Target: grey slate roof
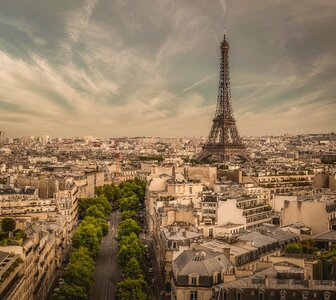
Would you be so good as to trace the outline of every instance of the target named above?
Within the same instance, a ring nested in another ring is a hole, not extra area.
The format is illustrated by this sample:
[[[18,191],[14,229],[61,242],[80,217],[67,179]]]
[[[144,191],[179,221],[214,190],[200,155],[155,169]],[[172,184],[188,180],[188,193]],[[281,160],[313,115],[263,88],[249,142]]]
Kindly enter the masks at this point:
[[[9,253],[1,251],[0,252],[0,264],[7,256],[8,258]]]
[[[324,233],[321,234],[314,237],[314,240],[321,241],[336,241],[336,230],[331,230],[331,231]]]
[[[262,234],[258,232],[250,232],[239,237],[239,240],[244,241],[249,241],[254,244],[253,245],[257,247],[261,247],[266,246],[273,243],[276,243],[278,240]]]
[[[209,251],[207,250],[202,251],[193,249],[189,250],[185,250],[177,257],[173,263],[173,270],[175,277],[182,276],[187,276],[192,273],[196,273],[200,276],[206,276],[204,277],[212,276],[215,271],[220,272],[225,269],[232,267],[231,262],[227,259],[223,253]]]
[[[279,241],[280,243],[285,242],[298,237],[298,235],[294,233],[282,230],[278,228],[271,228],[267,226],[262,226],[254,230],[262,234],[273,238]]]

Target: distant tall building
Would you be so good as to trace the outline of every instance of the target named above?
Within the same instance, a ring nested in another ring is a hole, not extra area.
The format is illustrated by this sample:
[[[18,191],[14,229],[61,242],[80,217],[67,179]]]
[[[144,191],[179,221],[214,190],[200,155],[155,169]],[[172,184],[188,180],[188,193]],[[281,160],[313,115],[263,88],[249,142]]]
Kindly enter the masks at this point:
[[[216,111],[211,130],[208,137],[207,143],[202,147],[202,151],[200,155],[201,158],[210,157],[213,159],[220,161],[233,156],[244,155],[246,151],[246,149],[242,142],[238,132],[233,112],[231,100],[230,78],[229,69],[229,58],[228,54],[229,48],[229,44],[226,40],[225,34],[224,39],[220,45],[221,53],[219,83],[217,103]]]
[[[5,138],[4,131],[0,131],[0,146],[3,146],[5,142]]]

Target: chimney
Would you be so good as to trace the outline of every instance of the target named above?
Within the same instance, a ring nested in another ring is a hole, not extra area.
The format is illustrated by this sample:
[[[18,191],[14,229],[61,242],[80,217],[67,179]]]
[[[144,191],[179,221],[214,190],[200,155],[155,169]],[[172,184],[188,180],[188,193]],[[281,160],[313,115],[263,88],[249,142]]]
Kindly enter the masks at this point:
[[[184,168],[184,177],[187,181],[188,179],[188,168],[186,165]]]
[[[230,259],[230,247],[225,247],[227,248],[223,248],[223,252],[225,256],[229,261]]]

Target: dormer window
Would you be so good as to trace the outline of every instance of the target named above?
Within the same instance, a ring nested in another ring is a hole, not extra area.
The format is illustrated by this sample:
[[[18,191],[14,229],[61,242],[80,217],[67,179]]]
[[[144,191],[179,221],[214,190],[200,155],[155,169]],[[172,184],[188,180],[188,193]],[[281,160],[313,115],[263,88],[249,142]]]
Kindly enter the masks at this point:
[[[218,272],[215,272],[213,275],[213,284],[217,284],[218,282]]]
[[[199,285],[199,276],[196,274],[190,274],[189,277],[189,285],[195,285],[193,286],[198,285]]]

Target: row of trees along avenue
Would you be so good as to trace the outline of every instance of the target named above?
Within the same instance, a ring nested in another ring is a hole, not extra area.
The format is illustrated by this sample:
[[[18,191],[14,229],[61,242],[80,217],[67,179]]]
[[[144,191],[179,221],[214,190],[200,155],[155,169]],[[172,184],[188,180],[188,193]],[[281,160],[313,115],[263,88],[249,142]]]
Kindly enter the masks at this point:
[[[114,207],[118,206],[122,214],[122,220],[119,225],[118,234],[118,242],[119,250],[117,255],[117,259],[123,274],[123,280],[118,284],[117,295],[120,300],[138,299],[139,300],[151,299],[149,288],[145,280],[145,277],[140,266],[143,260],[144,254],[144,246],[142,242],[139,238],[141,228],[137,220],[137,216],[141,205],[144,203],[145,195],[146,183],[136,178],[122,183],[118,186],[112,185],[105,186],[97,189],[97,194],[106,196],[112,203]]]
[[[95,260],[97,259],[102,239],[108,232],[108,225],[106,219],[110,214],[112,210],[111,205],[106,197],[101,195],[95,198],[85,199],[79,201],[79,213],[81,221],[72,239],[72,249],[69,262],[64,273],[64,281],[54,294],[53,294],[51,299],[56,300],[88,300],[89,291],[93,283],[93,277],[95,265]]]
[[[78,210],[80,222],[78,227],[72,239],[72,249],[69,262],[64,273],[64,281],[53,295],[51,300],[88,300],[89,291],[93,283],[95,263],[98,255],[102,239],[108,232],[108,227],[107,218],[110,214],[113,207],[119,207],[122,214],[122,220],[119,226],[118,233],[118,244],[119,248],[117,259],[123,273],[123,280],[118,285],[117,290],[118,298],[122,300],[136,299],[140,300],[151,299],[150,292],[140,265],[144,256],[144,246],[139,238],[141,228],[137,220],[137,215],[141,205],[144,204],[146,184],[145,182],[136,178],[116,185],[105,185],[96,189],[96,197],[87,199],[80,200]]]

